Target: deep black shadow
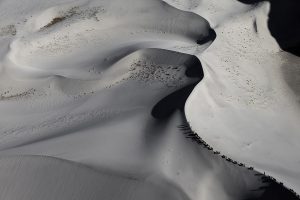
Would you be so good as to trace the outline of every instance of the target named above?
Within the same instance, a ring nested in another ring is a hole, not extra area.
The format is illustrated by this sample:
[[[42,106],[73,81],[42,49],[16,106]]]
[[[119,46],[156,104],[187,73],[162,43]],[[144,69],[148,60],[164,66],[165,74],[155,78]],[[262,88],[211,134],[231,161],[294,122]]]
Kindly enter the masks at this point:
[[[185,75],[188,77],[193,78],[197,78],[199,79],[198,83],[199,82],[203,79],[204,75],[203,68],[202,70],[202,65],[199,59],[195,56],[190,56],[189,59],[186,60],[184,64],[187,68],[185,72]]]
[[[300,198],[294,192],[289,190],[282,185],[274,181],[271,181],[269,185],[263,188],[262,190],[264,190],[263,194],[259,197],[258,198],[254,198],[246,199],[247,200],[300,200]]]
[[[269,16],[268,27],[272,35],[276,40],[281,48],[285,51],[289,52],[295,55],[300,56],[300,0],[237,0],[246,4],[253,4],[261,2],[266,1],[270,2],[271,6]]]
[[[208,37],[206,37],[200,40],[200,39],[196,41],[198,43],[196,44],[203,45],[210,41],[214,41],[215,40],[217,36],[215,31],[214,30],[210,28],[209,30],[209,34]]]
[[[157,119],[164,119],[169,117],[174,111],[179,109],[179,110],[183,111],[184,110],[184,106],[187,99],[193,90],[197,83],[190,85],[183,88],[171,94],[164,98],[156,104],[152,110],[152,116]]]
[[[158,102],[153,108],[151,113],[154,118],[162,120],[168,118],[175,110],[179,110],[183,111],[184,110],[184,106],[187,99],[193,90],[196,85],[203,79],[204,75],[203,69],[200,60],[195,56],[191,56],[185,61],[184,65],[186,68],[185,74],[187,77],[194,78],[196,79],[194,83],[184,87],[170,94]]]

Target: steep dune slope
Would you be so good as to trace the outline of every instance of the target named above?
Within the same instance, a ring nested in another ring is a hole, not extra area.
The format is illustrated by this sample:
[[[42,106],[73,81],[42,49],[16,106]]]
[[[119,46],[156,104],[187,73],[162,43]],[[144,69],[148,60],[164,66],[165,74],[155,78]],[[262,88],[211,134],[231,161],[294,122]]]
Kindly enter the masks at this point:
[[[186,107],[187,117],[195,131],[209,144],[226,155],[249,165],[276,178],[290,188],[300,192],[299,155],[299,132],[300,128],[299,99],[299,73],[300,58],[282,51],[270,32],[269,17],[274,18],[274,11],[270,10],[275,6],[267,2],[258,4],[244,4],[234,1],[229,1],[223,5],[218,4],[213,1],[202,1],[198,6],[191,9],[197,13],[202,13],[216,28],[217,38],[209,49],[199,56],[202,61],[205,76],[203,81],[198,86],[191,96]],[[210,12],[205,11],[205,5],[211,7]],[[219,19],[215,13],[219,13],[224,17]],[[295,30],[298,25],[294,24],[291,30]],[[282,15],[282,20],[289,20]],[[232,10],[227,6],[234,6]],[[288,1],[281,4],[289,3]]]
[[[1,0],[0,8],[0,35],[0,197],[5,200],[22,199],[26,200],[53,199],[202,199],[209,200],[279,199],[283,196],[288,199],[296,199],[295,195],[262,174],[265,171],[298,191],[298,162],[285,156],[292,155],[297,159],[299,106],[297,83],[298,57],[282,52],[268,31],[267,23],[268,4],[251,5],[231,0],[219,2],[215,0],[192,1],[128,0],[81,0],[77,1],[55,0],[42,2],[37,0]],[[230,157],[225,156],[213,150],[211,146]],[[255,166],[261,173],[255,171],[249,166]],[[191,131],[187,119],[196,133]],[[291,60],[296,64],[290,65]]]
[[[110,77],[109,82],[105,79],[86,83],[84,88],[85,94],[78,96],[78,89],[75,85],[82,87],[82,81],[68,80],[61,78],[57,83],[61,90],[71,98],[73,102],[49,111],[27,113],[27,124],[19,128],[7,130],[1,139],[2,155],[46,155],[79,162],[99,170],[108,169],[117,174],[121,173],[139,179],[151,179],[151,177],[161,177],[161,181],[166,181],[176,185],[191,199],[203,198],[208,199],[239,199],[249,197],[256,197],[264,192],[258,188],[266,185],[256,176],[254,171],[233,164],[187,138],[185,134],[188,130],[180,130],[178,126],[186,125],[184,114],[180,109],[184,103],[187,96],[179,100],[176,96],[170,99],[171,103],[178,102],[171,107],[165,106],[157,112],[152,108],[160,107],[161,100],[169,94],[196,83],[202,78],[201,64],[197,58],[189,55],[165,50],[153,49],[147,49],[138,51],[126,57],[111,67],[105,74]],[[93,87],[98,84],[97,90],[87,93],[85,89]],[[102,198],[105,194],[98,194],[98,198]],[[67,194],[63,193],[58,198],[62,198]],[[58,117],[53,118],[53,111]],[[110,84],[105,88],[102,84]],[[182,199],[181,195],[176,197]]]

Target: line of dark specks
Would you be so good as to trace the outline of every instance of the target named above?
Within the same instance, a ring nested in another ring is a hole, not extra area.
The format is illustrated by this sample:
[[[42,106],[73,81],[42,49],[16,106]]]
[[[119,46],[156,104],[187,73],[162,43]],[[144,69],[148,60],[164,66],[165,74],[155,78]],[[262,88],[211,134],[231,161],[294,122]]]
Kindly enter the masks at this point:
[[[249,166],[248,167],[243,163],[241,163],[230,158],[225,155],[223,155],[218,151],[216,151],[208,144],[194,131],[192,129],[188,122],[185,124],[179,125],[177,126],[180,131],[182,131],[186,138],[190,139],[208,150],[213,152],[215,154],[220,156],[227,161],[241,167],[247,167],[248,171],[249,170],[253,171],[255,167]],[[283,187],[292,193],[300,200],[300,195],[295,192],[294,190],[287,187],[281,182],[277,181],[275,178],[265,174],[265,171],[262,175],[262,173],[256,173],[255,176],[259,176],[260,177],[262,182],[265,183],[271,184],[272,183],[276,183]],[[259,189],[264,189],[268,186],[263,186],[265,187],[263,187]]]

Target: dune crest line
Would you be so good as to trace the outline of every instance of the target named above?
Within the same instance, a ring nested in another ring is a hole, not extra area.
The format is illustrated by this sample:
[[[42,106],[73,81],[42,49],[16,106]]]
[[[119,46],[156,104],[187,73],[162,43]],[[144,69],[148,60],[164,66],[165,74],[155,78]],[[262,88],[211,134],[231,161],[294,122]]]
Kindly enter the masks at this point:
[[[213,25],[208,18],[194,12],[177,8],[162,0],[80,0],[76,1],[54,0],[43,2],[36,0],[28,0],[24,3],[17,0],[2,0],[0,4],[0,17],[6,19],[4,24],[0,24],[0,200],[22,199],[26,200],[77,199],[92,200],[96,199],[195,200],[199,199],[210,200],[270,199],[275,200],[283,196],[292,199],[297,196],[269,177],[263,175],[249,166],[222,155],[202,139],[202,132],[198,131],[199,135],[193,131],[187,119],[186,104],[196,91],[211,78],[213,73],[207,73],[207,60],[205,56],[219,39],[218,27]],[[194,108],[205,106],[206,98],[199,98]],[[208,99],[214,90],[200,90],[207,93]],[[260,32],[259,20],[256,26],[256,32]],[[199,124],[203,123],[203,116],[199,119]]]

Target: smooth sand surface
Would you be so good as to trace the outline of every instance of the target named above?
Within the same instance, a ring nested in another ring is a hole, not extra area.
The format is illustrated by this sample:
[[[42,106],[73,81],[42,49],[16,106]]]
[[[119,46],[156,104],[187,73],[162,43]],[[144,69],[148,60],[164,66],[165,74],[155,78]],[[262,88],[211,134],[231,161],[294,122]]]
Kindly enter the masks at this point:
[[[0,5],[0,59],[0,194],[1,200],[134,199],[222,200],[259,199],[296,199],[296,195],[264,174],[270,175],[286,186],[300,193],[299,126],[300,117],[299,102],[299,57],[283,51],[268,29],[267,22],[271,3],[247,4],[234,0],[166,0],[80,0],[76,1],[58,0],[1,0]]]
[[[274,177],[289,187],[300,193],[300,146],[299,142],[300,136],[300,120],[299,93],[298,89],[300,85],[299,73],[300,57],[282,51],[276,41],[271,35],[268,22],[273,22],[274,18],[278,18],[271,9],[275,6],[272,2],[263,2],[254,6],[237,3],[236,7],[242,7],[248,11],[232,16],[225,22],[216,18],[211,14],[210,20],[216,27],[217,38],[211,46],[200,57],[203,66],[205,77],[192,94],[187,104],[186,111],[188,119],[191,123],[194,130],[199,133],[206,142],[230,157],[252,166],[258,170]],[[286,20],[289,25],[291,16],[282,15],[282,20]],[[289,3],[294,6],[293,1],[282,2],[282,7],[286,7]],[[292,32],[297,25],[290,24]],[[282,34],[288,34],[286,30],[282,28]],[[200,3],[199,12],[203,9]],[[297,39],[290,36],[290,40]],[[269,19],[267,13],[271,13]]]

